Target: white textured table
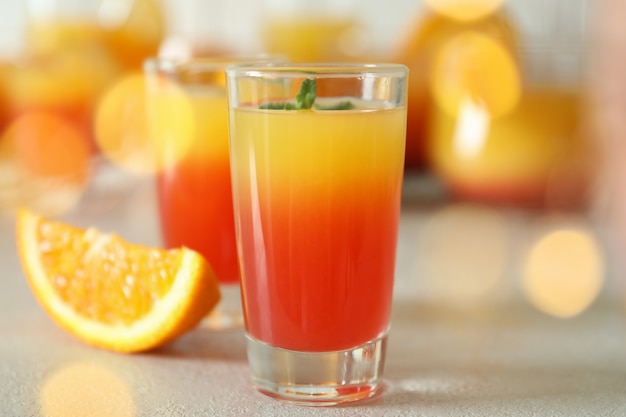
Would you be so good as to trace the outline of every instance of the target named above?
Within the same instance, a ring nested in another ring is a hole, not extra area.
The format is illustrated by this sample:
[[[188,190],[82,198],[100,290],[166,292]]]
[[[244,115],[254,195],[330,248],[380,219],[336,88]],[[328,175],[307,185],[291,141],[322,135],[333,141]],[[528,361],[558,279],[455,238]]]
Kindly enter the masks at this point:
[[[402,213],[394,309],[386,366],[386,388],[381,396],[361,403],[333,408],[304,408],[283,404],[258,394],[248,381],[243,332],[212,333],[198,328],[156,352],[138,355],[115,354],[85,346],[56,327],[42,311],[27,287],[15,250],[12,220],[0,220],[0,416],[9,416],[293,416],[626,416],[626,318],[620,286],[608,278],[599,296],[581,314],[569,319],[556,318],[534,308],[520,292],[515,259],[519,259],[519,242],[531,222],[525,215],[512,213],[496,217],[505,223],[510,251],[498,282],[487,291],[449,295],[419,266],[424,263],[451,276],[467,271],[469,277],[474,266],[461,252],[454,252],[462,259],[443,259],[449,269],[435,268],[426,248],[442,243],[423,239],[432,235],[434,216],[444,208],[439,204],[426,205],[411,197],[411,189]],[[138,182],[111,192],[95,191],[69,219],[78,224],[94,223],[104,230],[116,231],[128,239],[144,243],[158,242],[151,184]],[[456,239],[471,231],[457,227],[450,239]],[[485,243],[486,236],[475,236],[477,246]],[[490,263],[475,266],[490,269]]]

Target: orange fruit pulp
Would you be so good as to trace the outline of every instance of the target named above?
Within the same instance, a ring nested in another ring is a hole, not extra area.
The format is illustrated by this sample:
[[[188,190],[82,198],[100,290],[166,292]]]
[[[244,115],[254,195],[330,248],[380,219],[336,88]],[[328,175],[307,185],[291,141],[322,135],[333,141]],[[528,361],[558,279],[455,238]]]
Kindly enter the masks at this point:
[[[167,343],[193,328],[209,313],[219,300],[220,296],[217,280],[208,262],[198,253],[185,248],[166,250],[127,243],[117,235],[103,233],[93,228],[83,229],[45,218],[25,209],[20,209],[17,219],[17,241],[20,258],[29,284],[42,307],[58,325],[86,343],[102,348],[122,352],[135,352],[148,350]]]

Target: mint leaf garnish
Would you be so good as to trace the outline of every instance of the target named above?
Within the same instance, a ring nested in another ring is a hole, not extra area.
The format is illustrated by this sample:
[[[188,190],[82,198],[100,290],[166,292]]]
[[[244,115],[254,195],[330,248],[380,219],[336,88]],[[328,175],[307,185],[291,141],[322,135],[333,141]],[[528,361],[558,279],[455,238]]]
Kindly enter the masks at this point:
[[[260,109],[279,110],[294,110],[297,108],[294,104],[286,102],[268,102],[270,103],[265,103],[259,106]]]
[[[260,109],[279,110],[304,110],[314,108],[317,110],[349,110],[357,107],[350,101],[344,101],[331,105],[326,105],[314,104],[316,99],[316,79],[308,78],[302,82],[299,92],[296,96],[296,103],[294,104],[290,102],[270,102],[264,103],[259,106]]]
[[[314,103],[316,96],[316,80],[309,78],[303,81],[296,97],[296,102],[295,104],[288,102],[270,102],[264,103],[259,106],[260,109],[279,110],[298,110],[311,109]]]
[[[318,110],[350,110],[356,108],[356,106],[350,101],[342,101],[338,103],[333,105],[322,105],[316,104],[315,107]]]
[[[309,109],[312,107],[316,97],[316,80],[309,78],[303,81],[301,85],[300,89],[296,97],[296,109]]]

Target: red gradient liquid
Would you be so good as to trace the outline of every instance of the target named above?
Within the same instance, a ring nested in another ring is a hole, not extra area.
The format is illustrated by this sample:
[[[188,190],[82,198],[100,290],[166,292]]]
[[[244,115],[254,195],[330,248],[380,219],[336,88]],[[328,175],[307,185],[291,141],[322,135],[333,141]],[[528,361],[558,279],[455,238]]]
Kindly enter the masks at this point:
[[[238,198],[236,217],[242,263],[242,288],[247,330],[250,336],[270,345],[296,351],[319,352],[349,349],[381,336],[387,331],[391,307],[404,154],[404,125],[405,109],[366,112],[353,111],[317,113],[311,112],[243,112],[235,115],[233,155],[235,167],[235,194]]]
[[[232,199],[228,161],[206,161],[199,159],[194,160],[190,158],[177,166],[159,175],[157,180],[160,212],[163,237],[167,247],[185,246],[200,252],[210,263],[220,282],[225,283],[237,283],[239,278],[234,228]]]
[[[235,235],[229,156],[227,104],[225,94],[217,95],[195,93],[190,95],[194,108],[195,132],[190,150],[183,158],[157,175],[157,185],[162,233],[165,246],[170,248],[184,246],[200,252],[210,263],[220,283],[239,284],[239,271]]]

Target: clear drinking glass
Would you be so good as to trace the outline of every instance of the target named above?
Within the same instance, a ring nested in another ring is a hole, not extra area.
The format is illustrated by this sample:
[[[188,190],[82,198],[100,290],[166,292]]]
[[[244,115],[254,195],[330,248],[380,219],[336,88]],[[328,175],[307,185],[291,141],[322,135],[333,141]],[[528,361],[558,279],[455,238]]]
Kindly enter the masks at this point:
[[[282,64],[278,65],[232,66],[226,70],[229,93],[231,164],[237,241],[242,277],[242,292],[249,364],[252,381],[261,392],[285,401],[310,405],[330,405],[371,397],[380,389],[390,316],[404,157],[407,69],[401,65]]]
[[[271,60],[271,57],[223,57],[178,61],[163,59],[153,59],[146,61],[144,68],[147,79],[148,111],[158,107],[160,103],[167,103],[168,122],[171,132],[165,132],[158,126],[162,121],[160,117],[148,117],[150,129],[164,141],[168,141],[161,170],[156,174],[156,184],[163,241],[166,247],[186,246],[199,252],[209,261],[220,283],[222,298],[219,304],[203,322],[203,326],[215,329],[225,329],[243,326],[239,285],[239,270],[235,239],[229,158],[228,133],[228,110],[225,80],[225,69],[228,65],[239,62],[259,62]]]

